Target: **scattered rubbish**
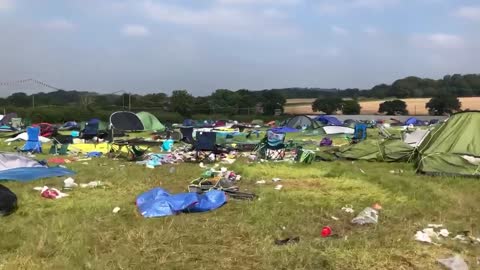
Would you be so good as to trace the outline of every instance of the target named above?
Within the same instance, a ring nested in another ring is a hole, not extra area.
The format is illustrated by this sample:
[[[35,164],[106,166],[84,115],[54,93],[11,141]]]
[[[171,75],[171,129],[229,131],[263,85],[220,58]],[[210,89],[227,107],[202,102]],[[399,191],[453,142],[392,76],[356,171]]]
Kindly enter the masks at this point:
[[[115,207],[112,212],[112,213],[116,214],[122,209],[119,207]]]
[[[94,151],[90,152],[89,151],[86,155],[87,158],[98,158],[102,156],[102,152]]]
[[[266,184],[266,181],[264,180],[260,180],[255,182],[257,183],[255,184]]]
[[[81,163],[84,165],[88,165],[90,163],[86,162]]]
[[[276,185],[274,189],[277,190],[281,190],[283,187],[283,185]]]
[[[78,185],[73,178],[70,177],[64,180],[64,189],[72,189],[78,187]]]
[[[354,209],[353,209],[352,205],[345,205],[345,206],[341,208],[341,210],[347,213],[354,213]]]
[[[324,238],[331,236],[332,232],[332,231],[331,227],[327,226],[326,226],[322,228],[321,232],[321,236]]]
[[[439,233],[438,234],[443,237],[447,238],[450,234],[450,232],[446,229],[441,229]]]
[[[428,224],[427,227],[436,228],[440,228],[445,226],[442,224]]]
[[[356,224],[362,225],[367,224],[374,224],[378,223],[378,210],[371,207],[367,207],[359,213],[356,217],[352,219],[351,223]],[[376,205],[372,206],[375,207],[375,206]]]
[[[174,174],[176,170],[175,167],[170,167],[169,172],[170,174]]]
[[[432,244],[433,242],[430,236],[426,233],[422,231],[417,231],[415,235],[415,240],[418,241]]]
[[[444,266],[451,270],[467,270],[469,269],[468,266],[464,260],[460,255],[455,255],[455,256],[443,259],[438,259],[437,261]]]
[[[402,174],[405,172],[401,169],[396,169],[398,170],[390,170],[389,172],[392,174]]]
[[[359,168],[359,169],[362,174],[366,174],[366,173],[363,169]]]
[[[100,181],[92,181],[86,184],[80,184],[80,187],[83,188],[94,188],[98,187],[103,186],[103,183]]]
[[[203,162],[200,162],[199,165],[200,168],[206,168],[206,167]]]
[[[299,242],[300,241],[300,237],[296,236],[297,237],[290,237],[283,239],[275,239],[274,241],[275,245],[280,245],[295,244]]]
[[[279,178],[273,178],[272,181],[275,182],[279,182],[282,180]]]
[[[336,221],[340,220],[339,219],[338,217],[332,216],[331,217],[332,219]]]
[[[41,188],[40,193],[42,197],[50,199],[58,199],[63,198],[69,196],[68,194],[64,193],[63,193],[57,189],[53,188],[49,188],[48,186],[43,186],[45,187]],[[37,188],[36,188],[37,190],[39,189]]]

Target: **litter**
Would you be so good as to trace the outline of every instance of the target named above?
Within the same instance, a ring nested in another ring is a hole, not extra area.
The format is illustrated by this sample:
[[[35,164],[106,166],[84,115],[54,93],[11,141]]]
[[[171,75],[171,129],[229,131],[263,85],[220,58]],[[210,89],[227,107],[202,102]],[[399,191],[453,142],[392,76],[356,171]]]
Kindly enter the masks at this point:
[[[283,187],[283,185],[277,185],[277,187],[276,185],[274,189],[277,190],[281,190]]]
[[[45,187],[41,188],[41,192],[40,193],[42,197],[50,199],[58,199],[63,198],[69,196],[68,194],[64,193],[63,193],[57,189],[53,188],[49,188],[48,186],[43,186]],[[38,191],[38,188],[37,189]]]
[[[275,245],[279,245],[294,244],[298,243],[300,241],[300,237],[296,236],[297,237],[290,237],[283,239],[275,239],[274,241]]]
[[[326,226],[322,228],[321,232],[321,236],[324,238],[331,236],[332,232],[332,231],[331,227],[327,226]]]
[[[433,244],[433,242],[430,236],[426,233],[422,231],[417,231],[415,235],[415,240],[418,241]]]
[[[279,178],[273,178],[272,181],[274,182],[278,182],[282,180]]]
[[[354,213],[354,210],[352,206],[350,205],[345,205],[345,206],[341,208],[341,210],[347,213]]]
[[[83,188],[94,188],[98,187],[103,186],[103,183],[100,181],[92,181],[86,184],[80,184],[80,187]]]
[[[447,238],[450,234],[450,232],[446,229],[441,229],[439,233],[438,234],[443,237]]]
[[[336,221],[340,220],[339,219],[338,217],[332,216],[331,217],[332,219]]]
[[[78,187],[78,185],[73,178],[70,177],[64,180],[64,188],[67,189],[72,189],[76,187]]]
[[[467,270],[469,269],[468,266],[462,257],[458,255],[455,255],[455,256],[443,259],[438,259],[437,261],[444,266],[451,270]]]
[[[367,224],[374,224],[378,223],[378,211],[375,209],[371,207],[367,207],[359,213],[356,217],[351,220],[351,223],[356,224],[362,225]]]
[[[266,181],[264,180],[260,180],[255,182],[257,183],[255,184],[266,184]]]
[[[119,207],[115,207],[112,212],[112,213],[116,214],[122,209]]]
[[[440,228],[445,226],[442,224],[428,224],[427,227],[436,228]]]

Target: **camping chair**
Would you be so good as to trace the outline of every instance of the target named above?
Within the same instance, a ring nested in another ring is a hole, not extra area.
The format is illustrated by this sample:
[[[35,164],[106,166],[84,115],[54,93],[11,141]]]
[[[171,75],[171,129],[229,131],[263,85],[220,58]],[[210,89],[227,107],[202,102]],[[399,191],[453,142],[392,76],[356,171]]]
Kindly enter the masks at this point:
[[[84,129],[82,131],[80,138],[84,140],[84,141],[88,140],[92,140],[93,138],[98,136],[99,123],[89,123],[87,122]]]
[[[194,144],[193,133],[193,127],[182,127],[181,126],[180,131],[182,134],[182,138],[181,140],[186,143],[190,144]]]
[[[51,147],[49,151],[49,154],[56,155],[67,155],[68,149],[69,144],[73,144],[73,137],[71,136],[57,135],[57,136],[53,138],[53,142]]]
[[[366,139],[367,137],[367,125],[362,123],[356,123],[354,127],[354,134],[352,139],[354,143],[359,142]]]
[[[40,131],[40,127],[28,127],[27,130],[28,139],[24,146],[22,147],[21,151],[28,152],[37,153],[41,153],[42,151],[42,146],[40,141],[39,140]]]
[[[282,160],[285,156],[286,148],[285,141],[286,133],[276,133],[270,130],[267,133],[266,137],[262,140],[257,148],[257,152],[260,154],[261,158],[269,160]]]
[[[196,152],[196,157],[197,161],[200,153],[206,154],[206,156],[213,154],[216,160],[216,156],[219,152],[216,143],[216,133],[214,132],[199,132],[196,137],[196,141],[194,143],[194,148]]]

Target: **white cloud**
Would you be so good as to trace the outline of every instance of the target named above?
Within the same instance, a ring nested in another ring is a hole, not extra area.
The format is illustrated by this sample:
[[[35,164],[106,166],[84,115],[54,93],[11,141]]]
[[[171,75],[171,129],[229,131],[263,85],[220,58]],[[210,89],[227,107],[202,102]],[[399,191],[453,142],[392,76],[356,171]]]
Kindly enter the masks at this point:
[[[5,10],[9,10],[13,8],[14,7],[14,3],[13,0],[0,0],[0,11]]]
[[[247,9],[222,5],[214,5],[203,8],[188,8],[183,6],[163,3],[148,0],[143,2],[140,8],[143,14],[154,21],[188,26],[192,28],[232,35],[244,34],[261,33],[268,36],[290,36],[296,34],[297,30],[284,21],[284,13],[275,9],[268,9],[264,10],[258,9]]]
[[[136,25],[130,24],[131,25],[126,25],[123,27],[121,31],[124,35],[132,37],[142,37],[147,36],[151,33],[150,32],[145,26],[140,25]]]
[[[338,26],[334,26],[336,25],[332,26],[331,27],[331,31],[335,34],[341,36],[345,36],[349,34],[349,31],[346,29],[342,27]]]
[[[316,7],[317,11],[322,14],[335,14],[348,12],[352,10],[358,9],[381,10],[392,7],[396,5],[401,1],[398,0],[324,0],[317,4]]]
[[[465,40],[460,36],[450,34],[440,33],[435,33],[433,34],[419,35],[415,35],[411,36],[410,41],[413,45],[420,48],[435,49],[457,49],[464,48],[466,44]]]
[[[462,6],[455,11],[455,15],[462,18],[473,21],[480,21],[480,6]]]
[[[53,30],[57,30],[66,31],[73,30],[75,27],[75,25],[71,22],[65,19],[54,19],[45,23],[44,26],[49,29]]]

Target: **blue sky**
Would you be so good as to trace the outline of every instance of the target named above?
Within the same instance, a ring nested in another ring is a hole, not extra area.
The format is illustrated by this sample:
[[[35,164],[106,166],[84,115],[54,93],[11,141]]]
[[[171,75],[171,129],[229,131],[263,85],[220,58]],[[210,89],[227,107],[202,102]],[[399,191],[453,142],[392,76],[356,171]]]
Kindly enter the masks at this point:
[[[480,73],[480,2],[470,0],[101,0],[0,0],[0,82],[29,78],[41,80],[61,88],[110,92],[120,90],[143,93],[163,91],[168,93],[175,89],[186,89],[196,95],[206,94],[218,88],[238,89],[242,88],[255,89],[287,87],[369,88],[380,83],[390,83],[396,79],[411,75],[423,77],[440,78],[447,73]],[[15,89],[0,87],[1,95],[14,91],[43,91],[47,90],[19,86]]]

